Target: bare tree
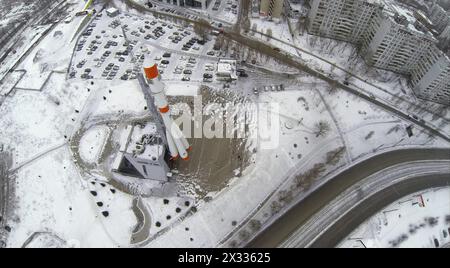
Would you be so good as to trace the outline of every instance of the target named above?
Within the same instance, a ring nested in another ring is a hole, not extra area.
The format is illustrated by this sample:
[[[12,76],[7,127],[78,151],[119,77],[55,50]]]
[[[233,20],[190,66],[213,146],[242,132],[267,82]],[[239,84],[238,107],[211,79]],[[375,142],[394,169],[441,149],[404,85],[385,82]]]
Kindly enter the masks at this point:
[[[196,23],[194,25],[193,31],[201,38],[204,40],[206,39],[208,35],[208,31],[210,24],[207,20],[203,19],[201,19]]]
[[[271,211],[272,215],[274,215],[281,211],[282,207],[282,205],[277,201],[273,201],[271,204]]]
[[[315,180],[317,179],[325,172],[326,168],[325,164],[321,163],[317,163],[310,169],[304,173],[301,174],[295,178],[295,186],[298,188],[302,188],[305,190],[309,189]]]
[[[269,30],[268,28],[266,32],[267,36],[267,41],[270,41],[271,37],[272,39],[273,32],[271,28],[269,28]]]
[[[329,94],[331,95],[335,94],[338,90],[338,86],[337,82],[333,80],[333,81],[329,83],[328,90]]]
[[[283,190],[279,192],[278,196],[278,200],[281,204],[282,203],[288,204],[292,202],[293,198],[293,192],[288,190]]]
[[[215,42],[214,47],[215,49],[220,50],[224,48],[225,43],[225,39],[223,35],[221,35],[217,37]]]
[[[244,31],[248,32],[250,30],[251,24],[250,20],[247,16],[243,21],[242,26],[244,30]]]
[[[259,220],[253,219],[251,220],[250,220],[249,224],[249,228],[253,231],[255,232],[260,230],[262,226],[261,222]]]
[[[243,241],[245,241],[249,239],[250,237],[250,232],[248,230],[244,229],[245,230],[241,230],[239,233],[239,238]]]
[[[323,137],[327,135],[327,134],[331,129],[330,125],[327,121],[323,120],[322,120],[318,122],[314,125],[314,134],[318,137],[322,136]]]
[[[326,158],[326,163],[330,165],[336,165],[340,160],[343,156],[346,150],[347,149],[343,146],[327,153]]]
[[[311,47],[315,47],[317,43],[318,39],[318,37],[316,36],[311,36],[309,39],[309,43]]]

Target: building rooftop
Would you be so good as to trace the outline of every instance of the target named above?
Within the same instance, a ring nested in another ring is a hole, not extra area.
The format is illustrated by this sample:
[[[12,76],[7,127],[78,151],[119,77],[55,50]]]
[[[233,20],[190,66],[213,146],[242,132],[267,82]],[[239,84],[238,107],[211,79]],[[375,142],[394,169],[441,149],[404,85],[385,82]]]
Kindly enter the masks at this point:
[[[149,123],[145,125],[128,126],[126,130],[128,133],[128,140],[126,144],[125,152],[131,154],[136,157],[152,161],[156,161],[160,156],[164,157],[165,149],[161,139],[158,135],[156,125],[152,123]]]
[[[105,11],[108,13],[113,13],[118,11],[119,10],[113,7],[110,8],[109,8]]]
[[[236,60],[228,59],[219,59],[219,61],[217,65],[217,74],[220,75],[230,75],[228,76],[232,79],[237,79],[236,69],[237,63],[237,61]]]
[[[437,42],[433,35],[414,15],[414,11],[410,8],[389,0],[384,0],[385,5],[384,12],[386,14],[396,23],[403,26],[405,30],[421,35],[426,38],[432,41]]]

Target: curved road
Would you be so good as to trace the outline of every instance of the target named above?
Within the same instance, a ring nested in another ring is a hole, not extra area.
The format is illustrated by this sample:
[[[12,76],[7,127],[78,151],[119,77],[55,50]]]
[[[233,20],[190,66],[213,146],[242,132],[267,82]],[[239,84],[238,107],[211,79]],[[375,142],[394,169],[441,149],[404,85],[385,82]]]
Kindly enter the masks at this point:
[[[450,160],[450,149],[407,149],[384,153],[363,161],[344,171],[323,185],[289,210],[270,226],[262,231],[258,236],[248,243],[247,247],[275,247],[280,245],[326,206],[331,203],[339,195],[357,183],[374,174],[393,166],[408,162],[432,160]],[[316,243],[311,246],[328,246],[333,243],[324,244],[328,239],[331,243],[332,238],[336,240],[348,230],[341,230],[340,234],[336,234],[334,238],[327,232],[321,236],[324,239],[317,238]],[[439,176],[432,177],[425,188],[438,186],[440,182],[447,183]],[[410,186],[406,186],[406,190],[414,192],[419,185],[411,182]],[[376,208],[374,203],[371,209],[364,210],[366,214],[373,215]],[[396,189],[402,185],[397,185],[395,188],[391,187],[388,191]],[[353,216],[349,214],[349,218],[342,221],[350,221]],[[386,201],[378,199],[374,200],[368,199],[372,203],[377,200]],[[352,220],[361,222],[361,218]],[[351,230],[352,225],[346,228]],[[416,180],[424,182],[420,178]],[[383,207],[381,202],[379,206]],[[368,205],[363,201],[364,205]],[[361,214],[361,217],[366,216]]]
[[[400,164],[390,167],[368,177],[357,183],[342,193],[331,202],[324,207],[291,235],[288,239],[281,244],[281,247],[332,247],[336,245],[349,234],[366,219],[378,212],[384,207],[409,194],[425,189],[441,186],[450,185],[450,159],[439,161],[435,160],[429,161],[417,161]]]
[[[344,215],[311,243],[307,247],[334,247],[352,232],[358,226],[366,220],[385,207],[403,197],[419,191],[432,188],[446,186],[450,186],[450,173],[427,176],[421,176],[402,181],[371,196],[359,204],[349,212]]]

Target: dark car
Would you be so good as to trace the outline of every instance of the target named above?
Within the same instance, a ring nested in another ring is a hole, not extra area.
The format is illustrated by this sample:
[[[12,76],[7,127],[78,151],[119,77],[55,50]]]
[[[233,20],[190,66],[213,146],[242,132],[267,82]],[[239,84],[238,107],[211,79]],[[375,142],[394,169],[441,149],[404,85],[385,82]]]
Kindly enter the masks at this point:
[[[162,59],[161,64],[165,64],[166,65],[170,63],[168,60],[163,60]]]
[[[248,74],[244,72],[240,73],[241,74],[238,76],[243,77],[245,78],[248,77]]]

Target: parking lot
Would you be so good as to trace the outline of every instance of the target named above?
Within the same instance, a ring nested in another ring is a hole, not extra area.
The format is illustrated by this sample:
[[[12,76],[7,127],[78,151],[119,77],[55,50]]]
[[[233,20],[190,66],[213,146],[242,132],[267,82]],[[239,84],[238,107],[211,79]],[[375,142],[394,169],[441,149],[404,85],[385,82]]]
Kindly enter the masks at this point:
[[[210,14],[214,17],[216,17],[228,20],[233,21],[234,18],[237,17],[238,11],[239,1],[235,0],[212,0],[208,9],[208,14]]]
[[[99,13],[83,33],[76,46],[69,73],[69,78],[94,79],[104,79],[108,80],[119,79],[125,80],[134,79],[141,69],[144,58],[149,57],[158,64],[164,79],[171,80],[214,82],[214,70],[220,53],[212,49],[214,42],[214,35],[204,40],[194,33],[192,26],[185,27],[157,19],[151,16],[145,17],[139,17],[125,13],[111,18],[105,13]]]

